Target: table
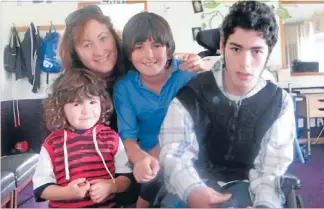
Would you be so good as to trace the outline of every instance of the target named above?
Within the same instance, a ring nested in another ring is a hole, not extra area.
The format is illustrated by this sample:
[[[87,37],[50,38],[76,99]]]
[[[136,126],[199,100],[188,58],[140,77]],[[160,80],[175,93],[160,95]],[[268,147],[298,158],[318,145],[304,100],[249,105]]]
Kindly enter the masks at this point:
[[[306,89],[302,90],[294,89],[294,92],[298,92],[299,93],[297,97],[305,99],[305,103],[302,105],[303,107],[299,109],[298,113],[302,116],[306,117],[307,129],[307,137],[308,155],[311,155],[311,147],[310,126],[310,118],[324,118],[324,89]]]

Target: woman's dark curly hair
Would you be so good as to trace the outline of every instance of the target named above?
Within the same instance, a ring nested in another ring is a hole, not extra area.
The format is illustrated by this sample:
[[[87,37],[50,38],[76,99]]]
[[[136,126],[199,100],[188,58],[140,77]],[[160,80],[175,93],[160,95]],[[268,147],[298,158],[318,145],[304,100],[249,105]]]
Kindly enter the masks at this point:
[[[101,105],[101,115],[99,121],[107,124],[109,123],[109,119],[113,111],[113,107],[112,102],[108,93],[106,90],[106,81],[101,78],[100,76],[95,73],[88,70],[80,69],[71,69],[61,74],[54,82],[52,86],[52,91],[49,95],[43,102],[44,116],[44,120],[47,127],[50,131],[60,130],[67,129],[74,130],[74,128],[70,125],[65,116],[64,107],[67,103],[71,103],[77,101],[81,101],[87,98],[91,98],[95,96],[100,97]]]
[[[239,27],[243,29],[257,31],[262,33],[265,40],[269,49],[269,54],[270,54],[278,39],[278,32],[279,28],[275,16],[274,9],[266,4],[262,2],[258,1],[240,1],[233,4],[230,8],[229,13],[225,18],[222,24],[222,30],[223,42],[224,46],[225,46],[230,35],[234,33],[235,28]]]

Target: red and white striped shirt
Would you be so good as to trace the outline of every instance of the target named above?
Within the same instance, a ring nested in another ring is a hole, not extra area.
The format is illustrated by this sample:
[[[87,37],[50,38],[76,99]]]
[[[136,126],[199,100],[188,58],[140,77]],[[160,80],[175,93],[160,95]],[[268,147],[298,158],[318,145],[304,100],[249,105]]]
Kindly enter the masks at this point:
[[[38,164],[33,178],[34,188],[34,192],[38,190],[39,197],[48,185],[55,184],[59,186],[65,186],[75,179],[80,178],[85,178],[89,181],[96,179],[113,179],[116,173],[131,173],[132,171],[129,165],[127,155],[118,134],[109,127],[99,124],[81,134],[67,130],[57,131],[51,134],[46,138],[41,150]],[[88,197],[78,200],[73,200],[49,201],[49,206],[62,208],[79,207],[111,207],[115,206],[114,194],[107,198],[103,203],[97,204]]]

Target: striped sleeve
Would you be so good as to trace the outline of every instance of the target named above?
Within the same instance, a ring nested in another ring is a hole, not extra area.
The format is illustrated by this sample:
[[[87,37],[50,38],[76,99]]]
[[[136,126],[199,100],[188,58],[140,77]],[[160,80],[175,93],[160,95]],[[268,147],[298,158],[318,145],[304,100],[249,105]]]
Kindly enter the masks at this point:
[[[294,112],[294,108],[292,100],[286,91],[283,91],[283,105],[280,114],[278,118],[266,133],[261,143],[261,147],[254,163],[254,167],[249,174],[251,196],[254,203],[254,207],[259,207],[280,208],[286,200],[281,190],[280,183],[280,178],[287,170],[293,159],[293,145],[296,133],[295,119]]]
[[[205,183],[200,178],[192,162],[198,158],[199,147],[194,130],[192,119],[187,111],[177,99],[175,98],[171,103],[160,132],[159,141],[161,149],[160,156],[160,162],[162,165],[165,177],[166,185],[169,192],[176,194],[185,202],[186,202],[190,192],[198,188],[206,187]]]

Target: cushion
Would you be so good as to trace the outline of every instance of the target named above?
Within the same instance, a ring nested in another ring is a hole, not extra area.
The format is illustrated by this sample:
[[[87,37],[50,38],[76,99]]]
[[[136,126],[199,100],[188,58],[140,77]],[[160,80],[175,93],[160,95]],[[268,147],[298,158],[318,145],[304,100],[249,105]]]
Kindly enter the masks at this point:
[[[10,194],[10,192],[14,191],[15,187],[16,189],[14,175],[12,172],[6,171],[1,170],[1,199],[5,198],[6,196]]]
[[[5,156],[1,157],[1,170],[4,171],[12,172],[14,174],[17,187],[23,183],[27,178],[33,175],[38,161],[38,158],[39,154],[29,153],[25,153],[21,154],[18,154]]]

